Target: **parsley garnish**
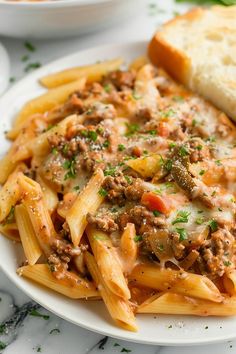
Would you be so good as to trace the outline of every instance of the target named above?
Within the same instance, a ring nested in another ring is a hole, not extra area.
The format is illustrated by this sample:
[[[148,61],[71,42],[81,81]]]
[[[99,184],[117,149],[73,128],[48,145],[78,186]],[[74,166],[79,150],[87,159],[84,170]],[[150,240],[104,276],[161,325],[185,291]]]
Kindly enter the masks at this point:
[[[5,349],[7,345],[3,342],[1,340],[0,343],[0,350],[1,350]]]
[[[179,155],[183,157],[189,155],[189,151],[187,149],[184,145],[182,145],[179,150]]]
[[[24,62],[28,61],[29,60],[29,56],[28,55],[24,55],[23,57],[22,55],[21,61]]]
[[[58,152],[58,151],[56,147],[54,147],[52,148],[52,152],[55,156]]]
[[[26,73],[39,68],[41,67],[41,63],[37,62],[33,63],[30,63],[26,66],[24,70]]]
[[[231,264],[231,262],[229,261],[225,261],[224,264],[226,267],[230,266]]]
[[[143,97],[134,91],[132,93],[132,97],[136,100],[138,100],[142,98]]]
[[[125,175],[124,177],[128,183],[128,184],[132,184],[132,180],[133,182],[132,177]]]
[[[87,137],[94,142],[97,140],[97,133],[94,131],[88,131],[88,133]]]
[[[172,109],[167,110],[169,111],[163,112],[162,111],[162,115],[165,119],[166,118],[173,116],[176,112]]]
[[[107,139],[103,144],[104,149],[105,148],[108,148],[110,145],[110,143]]]
[[[13,206],[12,205],[10,211],[8,215],[3,223],[3,226],[9,224],[13,223],[14,219],[14,215],[15,207]]]
[[[122,348],[121,353],[129,353],[133,351],[125,348]]]
[[[0,324],[0,335],[5,333],[6,329],[6,325],[4,324]]]
[[[73,191],[74,190],[78,192],[80,189],[80,187],[81,186],[77,185],[73,187]]]
[[[50,316],[48,315],[44,315],[37,311],[37,310],[34,309],[30,311],[29,315],[31,316],[40,317],[44,319],[45,320],[49,320]]]
[[[199,145],[195,148],[199,151],[202,150],[203,146],[201,145]]]
[[[135,123],[131,124],[127,123],[126,125],[127,127],[127,131],[126,136],[130,136],[134,134],[139,131],[139,127],[140,128],[138,124]]]
[[[151,135],[157,135],[157,131],[155,130],[151,130],[147,132]]]
[[[142,236],[140,235],[136,235],[134,238],[135,243],[136,242],[138,242],[142,241]]]
[[[178,102],[184,102],[184,98],[182,96],[178,95],[177,96],[173,96],[172,99],[173,101]]]
[[[222,164],[220,160],[216,160],[215,163],[217,166],[221,166]]]
[[[105,84],[103,87],[105,92],[110,93],[111,89],[111,88],[110,84]]]
[[[35,52],[36,48],[35,47],[31,42],[27,41],[24,43],[25,48],[32,52]]]
[[[75,163],[76,165],[75,157],[72,157],[71,160],[66,160],[63,164],[63,168],[68,170],[69,171],[65,174],[64,179],[65,180],[72,178],[75,178],[76,176]]]
[[[114,176],[116,173],[116,167],[112,167],[108,168],[104,170],[104,175],[107,176]]]
[[[156,218],[157,217],[161,215],[161,213],[159,211],[155,210],[154,209],[153,214]]]
[[[213,220],[211,220],[209,221],[209,225],[210,227],[212,232],[215,232],[218,228],[218,226],[217,221]]]
[[[125,146],[122,144],[118,144],[118,151],[124,151],[125,150]]]
[[[175,147],[176,145],[176,143],[172,142],[169,144],[169,148],[171,149]]]
[[[185,229],[183,228],[176,228],[176,231],[179,235],[179,241],[183,241],[187,239],[187,233]]]
[[[195,222],[195,223],[199,225],[203,224],[204,220],[204,218],[202,217],[200,217],[196,219]]]
[[[189,217],[191,213],[187,211],[183,210],[182,210],[177,213],[177,217],[172,223],[172,225],[174,225],[178,223],[187,223],[188,221],[188,217]]]
[[[206,170],[201,169],[203,170],[200,170],[199,175],[204,175],[205,171]]]
[[[107,190],[101,187],[98,192],[100,196],[104,197],[107,196],[108,193]]]
[[[59,334],[60,332],[61,331],[57,328],[52,329],[49,333],[50,334]]]

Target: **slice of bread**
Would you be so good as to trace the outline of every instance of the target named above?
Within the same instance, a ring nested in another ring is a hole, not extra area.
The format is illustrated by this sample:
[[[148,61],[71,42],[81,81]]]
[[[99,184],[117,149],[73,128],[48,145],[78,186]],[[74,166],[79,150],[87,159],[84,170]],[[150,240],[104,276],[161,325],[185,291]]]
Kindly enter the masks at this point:
[[[149,57],[152,63],[158,66],[162,66],[165,70],[177,80],[210,101],[236,121],[236,6],[222,7],[224,6],[214,6],[210,8],[196,8],[181,16],[179,16],[165,24],[160,31],[156,33],[149,45]]]

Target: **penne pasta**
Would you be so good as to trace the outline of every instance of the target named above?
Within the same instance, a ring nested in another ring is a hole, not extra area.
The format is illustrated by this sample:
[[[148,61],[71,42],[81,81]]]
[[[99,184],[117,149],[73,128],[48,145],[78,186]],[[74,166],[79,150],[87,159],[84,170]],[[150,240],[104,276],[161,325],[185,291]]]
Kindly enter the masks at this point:
[[[159,178],[163,177],[163,173],[162,168],[163,163],[160,154],[152,154],[150,155],[145,157],[141,157],[136,159],[131,159],[127,161],[126,160],[126,164],[134,170],[138,172],[142,177],[147,178],[151,178],[158,174],[159,174]]]
[[[14,207],[16,203],[17,203],[21,196],[21,191],[19,187],[19,177],[23,175],[22,173],[25,169],[27,167],[23,164],[19,164],[16,168],[14,172],[10,174],[6,182],[0,191],[0,222],[2,222],[9,214],[12,209],[14,215]]]
[[[71,208],[68,211],[66,215],[66,220],[69,226],[71,234],[72,241],[75,246],[79,245],[80,240],[87,225],[86,217],[88,213],[94,213],[103,201],[104,197],[99,194],[100,189],[104,179],[104,174],[99,168],[96,172],[85,187],[77,197]]]
[[[129,68],[131,70],[139,71],[144,65],[148,64],[148,62],[149,62],[147,57],[145,56],[140,56],[135,59],[130,63]]]
[[[222,302],[218,303],[207,300],[193,298],[179,294],[171,293],[168,292],[163,294],[154,295],[138,307],[137,313],[167,314],[176,315],[185,315],[208,316],[232,316],[236,315],[236,296],[231,297],[227,295],[224,296]]]
[[[22,189],[23,196],[22,201],[23,205],[25,206],[31,221],[36,236],[38,240],[39,244],[45,255],[50,255],[50,247],[52,239],[56,237],[56,232],[45,203],[40,185],[36,182],[26,176],[22,176],[19,180],[19,184]]]
[[[110,290],[107,286],[93,256],[88,252],[86,252],[85,257],[86,263],[90,273],[96,284],[98,288],[104,302],[111,316],[118,326],[131,331],[137,331],[137,326],[135,322],[135,318],[129,302],[116,295],[112,292]]]
[[[37,173],[36,180],[40,185],[41,186],[45,202],[47,206],[47,208],[50,214],[52,214],[56,209],[59,201],[58,198],[57,192],[50,187],[48,183],[38,174]]]
[[[135,240],[136,234],[135,225],[131,223],[127,223],[127,225],[121,237],[120,246],[121,255],[123,262],[123,267],[126,273],[130,273],[133,269],[135,265],[137,259],[138,251],[138,245],[136,241]]]
[[[225,289],[229,295],[233,295],[232,296],[236,294],[236,270],[234,269],[233,269],[224,274],[223,279],[223,284],[225,288]]]
[[[161,291],[166,291],[166,290],[184,295],[189,296],[210,300],[216,302],[222,302],[223,299],[218,289],[210,279],[204,276],[196,274],[188,273],[187,272],[169,269],[164,268],[162,269],[157,266],[150,265],[146,264],[141,264],[136,266],[131,274],[130,279],[136,283],[140,285],[146,286]]]
[[[53,274],[50,270],[48,265],[44,264],[36,264],[34,265],[23,266],[16,271],[19,275],[27,278],[39,284],[57,292],[66,296],[73,299],[86,299],[90,297],[97,297],[99,294],[92,283],[82,278],[71,272],[65,272],[65,279],[56,279]]]
[[[30,119],[32,115],[41,113],[42,114],[61,104],[65,102],[72,93],[83,89],[86,81],[85,78],[81,78],[76,81],[50,90],[44,94],[32,100],[25,104],[23,108],[17,116],[15,121],[13,131],[9,132],[8,137],[14,138],[18,135],[23,124]]]
[[[121,266],[116,255],[111,241],[107,234],[94,228],[90,226],[87,226],[86,231],[96,262],[106,285],[113,293],[125,299],[130,299],[130,292],[126,281],[122,271]]]
[[[5,225],[0,224],[0,233],[2,234],[6,237],[12,241],[17,242],[21,242],[21,241],[17,225],[15,224],[17,223],[11,223],[7,224],[3,224]]]
[[[42,254],[42,251],[40,247],[34,230],[29,216],[27,210],[25,206],[21,204],[22,205],[17,205],[15,209],[15,213],[16,223],[19,231],[20,237],[26,258],[29,264],[30,265],[34,265],[38,260]]]
[[[88,82],[100,80],[104,75],[111,71],[119,69],[124,59],[118,58],[116,59],[110,60],[99,63],[86,66],[77,67],[69,69],[53,74],[51,74],[40,79],[40,83],[44,86],[51,89],[59,86],[64,85],[84,77],[86,77]]]

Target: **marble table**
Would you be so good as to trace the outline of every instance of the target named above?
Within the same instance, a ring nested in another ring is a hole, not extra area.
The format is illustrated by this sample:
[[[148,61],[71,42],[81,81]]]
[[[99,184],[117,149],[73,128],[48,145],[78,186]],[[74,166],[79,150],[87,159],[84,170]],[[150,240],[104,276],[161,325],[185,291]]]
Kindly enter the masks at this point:
[[[0,353],[9,354],[31,354],[35,353],[56,354],[109,354],[113,353],[150,354],[160,353],[165,354],[236,354],[236,342],[228,342],[216,345],[189,347],[165,347],[141,345],[105,337],[88,331],[71,324],[50,313],[32,301],[13,285],[0,270]],[[142,39],[149,39],[156,29],[164,21],[185,10],[187,5],[177,4],[172,0],[143,0],[143,5],[139,15],[118,27],[81,37],[57,40],[31,41],[36,49],[33,53],[28,52],[24,45],[25,40],[19,40],[0,38],[0,40],[5,46],[10,56],[11,64],[11,85],[26,74],[25,69],[28,65],[24,60],[25,54],[30,56],[30,63],[38,63],[42,65],[64,55],[90,47],[104,44]]]

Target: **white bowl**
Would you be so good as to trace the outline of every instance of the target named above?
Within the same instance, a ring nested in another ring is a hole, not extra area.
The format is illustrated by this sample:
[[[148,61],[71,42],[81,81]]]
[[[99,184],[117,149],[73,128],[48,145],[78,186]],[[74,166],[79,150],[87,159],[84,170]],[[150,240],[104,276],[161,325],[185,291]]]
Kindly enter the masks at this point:
[[[17,2],[4,0],[0,0],[0,35],[22,38],[60,38],[95,31],[95,30],[118,22],[123,18],[133,15],[137,8],[137,4],[141,0],[63,0],[36,2]]]
[[[10,63],[8,55],[5,49],[1,43],[0,44],[0,95],[5,91],[9,83],[10,65]]]
[[[29,296],[46,308],[63,318],[82,327],[110,336],[141,343],[165,345],[185,345],[209,343],[217,342],[236,338],[236,318],[199,317],[183,316],[138,315],[137,319],[140,332],[132,333],[124,330],[115,326],[101,301],[97,302],[91,301],[86,302],[69,299],[18,276],[15,271],[24,259],[21,246],[13,243],[5,238],[0,236],[0,266],[6,275],[21,289]],[[12,87],[0,100],[0,150],[3,154],[9,145],[4,136],[4,131],[10,128],[12,119],[17,110],[29,99],[45,91],[38,83],[39,78],[49,73],[80,64],[87,64],[99,60],[108,59],[121,56],[128,62],[138,56],[143,55],[146,51],[147,42],[136,42],[116,45],[110,45],[87,50],[65,57],[37,70]]]

